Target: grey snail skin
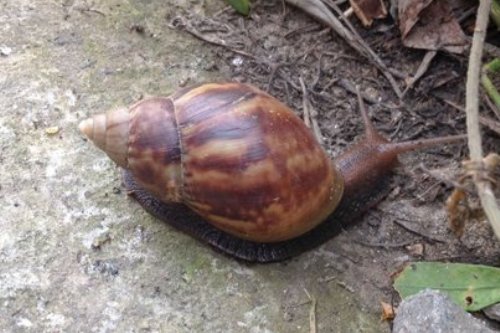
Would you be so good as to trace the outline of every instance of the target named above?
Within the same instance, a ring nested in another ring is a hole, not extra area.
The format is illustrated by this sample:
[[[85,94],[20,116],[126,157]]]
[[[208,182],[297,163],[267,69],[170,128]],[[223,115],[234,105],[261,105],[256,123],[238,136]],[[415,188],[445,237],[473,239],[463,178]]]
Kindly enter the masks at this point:
[[[386,195],[391,172],[397,164],[399,154],[413,150],[461,140],[464,136],[452,136],[395,143],[389,142],[374,129],[363,107],[361,107],[366,131],[364,138],[332,161],[300,118],[284,104],[257,88],[242,83],[208,83],[181,89],[167,97],[155,97],[142,100],[129,107],[115,110],[82,121],[79,126],[81,132],[123,169],[123,180],[129,194],[154,216],[232,256],[247,261],[270,262],[283,260],[318,246],[338,233],[342,227],[351,223]]]

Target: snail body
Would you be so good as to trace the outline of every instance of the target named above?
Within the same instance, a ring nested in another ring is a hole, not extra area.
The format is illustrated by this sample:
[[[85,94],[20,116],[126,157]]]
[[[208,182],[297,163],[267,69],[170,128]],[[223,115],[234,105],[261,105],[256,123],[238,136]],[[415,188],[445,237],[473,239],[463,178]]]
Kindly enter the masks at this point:
[[[454,137],[397,143],[390,143],[375,131],[364,112],[366,138],[352,147],[332,162],[310,131],[290,109],[276,99],[252,86],[236,83],[215,84],[211,83],[182,89],[167,97],[158,97],[142,100],[127,109],[119,109],[82,121],[79,129],[124,170],[124,182],[129,192],[152,214],[229,254],[242,259],[262,262],[282,260],[318,245],[332,236],[340,227],[373,206],[386,192],[388,175],[397,163],[398,154],[409,150],[458,140]]]

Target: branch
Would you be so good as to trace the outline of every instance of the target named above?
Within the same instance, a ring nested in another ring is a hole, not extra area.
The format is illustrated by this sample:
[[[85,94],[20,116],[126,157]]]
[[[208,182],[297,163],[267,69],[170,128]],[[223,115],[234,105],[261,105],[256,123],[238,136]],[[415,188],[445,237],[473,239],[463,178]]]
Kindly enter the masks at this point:
[[[479,123],[479,80],[481,72],[481,60],[483,47],[488,21],[488,17],[491,6],[491,0],[480,0],[476,21],[476,26],[471,47],[467,77],[466,90],[466,102],[467,124],[468,142],[470,153],[470,158],[473,163],[482,163],[482,150]],[[489,220],[498,239],[500,239],[500,212],[492,189],[489,182],[485,179],[477,172],[473,177],[484,211]]]

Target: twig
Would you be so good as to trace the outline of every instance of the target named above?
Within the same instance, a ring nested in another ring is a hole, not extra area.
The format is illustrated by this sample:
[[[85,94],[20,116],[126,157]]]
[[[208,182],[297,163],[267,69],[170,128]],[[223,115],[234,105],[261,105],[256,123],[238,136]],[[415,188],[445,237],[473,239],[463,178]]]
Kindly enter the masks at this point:
[[[421,171],[427,175],[440,182],[445,184],[450,187],[454,187],[464,191],[468,192],[468,189],[458,182],[444,176],[434,170],[429,169],[425,167],[424,163],[420,163],[417,167],[416,169]]]
[[[475,6],[472,6],[472,7],[462,13],[457,19],[458,22],[461,23],[462,23],[471,16],[473,16],[474,15],[476,10]]]
[[[234,9],[233,8],[232,6],[227,6],[225,7],[213,14],[213,17],[218,17],[223,14],[229,11],[230,10]]]
[[[101,11],[100,11],[96,9],[91,8],[91,6],[87,5],[85,7],[81,8],[76,7],[75,10],[80,12],[81,13],[94,13],[100,15],[104,17],[106,17],[106,14]]]
[[[424,233],[423,232],[412,227],[396,218],[394,222],[403,228],[408,231],[424,238],[430,241],[442,243],[446,243],[446,241],[440,238],[435,237]]]
[[[301,76],[299,79],[299,81],[302,89],[303,99],[303,114],[304,112],[303,118],[305,125],[309,128],[311,128],[310,114],[308,104],[308,99],[307,90],[306,88],[303,80]]]
[[[499,120],[500,120],[500,108],[497,108],[493,103],[487,95],[485,99],[487,105]]]
[[[488,54],[495,57],[500,57],[500,48],[497,46],[490,43],[485,42],[483,46],[484,46],[484,51]],[[468,37],[466,37],[466,38],[470,44],[472,40],[472,38]]]
[[[356,88],[351,82],[345,79],[342,79],[338,80],[338,85],[350,92],[350,93],[355,94],[357,93]],[[378,101],[365,93],[361,93],[361,95],[364,101],[370,104],[376,104]]]
[[[398,70],[394,68],[388,68],[389,72],[396,77],[402,80],[404,80],[409,76],[407,75],[399,70]]]
[[[339,280],[337,276],[328,276],[330,277],[326,277],[320,280],[322,282],[328,282],[335,281],[336,284],[341,287],[347,291],[351,293],[355,293],[355,291],[352,287],[348,285],[344,282]]]
[[[350,286],[345,283],[345,282],[337,280],[336,283],[337,285],[341,287],[347,291],[351,293],[355,293],[355,290]]]
[[[421,63],[418,68],[413,77],[411,77],[407,84],[407,86],[403,92],[403,97],[413,86],[425,73],[428,69],[432,60],[436,55],[438,51],[427,51]]]
[[[324,93],[329,90],[330,87],[334,84],[338,82],[339,80],[338,78],[332,77],[328,83],[324,86],[320,93],[320,94]]]
[[[398,243],[371,243],[358,240],[355,240],[354,242],[367,247],[379,247],[387,249],[392,248],[398,248],[406,246],[415,243],[415,240],[410,240]]]
[[[500,136],[500,123],[492,119],[484,116],[478,115],[479,123],[489,128],[491,130],[499,134]],[[458,110],[465,112],[464,108],[451,101],[444,99],[442,99],[444,102]]]
[[[421,201],[426,201],[426,195],[429,193],[430,193],[431,200],[427,200],[428,201],[433,201],[435,198],[437,194],[438,193],[431,193],[431,191],[435,191],[435,190],[439,191],[438,187],[440,184],[441,183],[437,181],[432,184],[433,185],[427,186],[427,187],[423,192],[419,193],[416,194],[417,199]]]
[[[303,96],[304,123],[305,123],[307,127],[312,128],[313,133],[317,141],[322,145],[324,144],[322,135],[316,118],[315,111],[312,106],[308,98],[308,94],[302,76],[299,79],[302,90]]]
[[[343,17],[347,18],[351,16],[353,13],[354,12],[352,7],[350,7],[345,11],[343,13]]]
[[[483,116],[479,116],[479,122],[487,127],[491,130],[495,132],[500,135],[500,123],[490,118]]]
[[[182,17],[175,17],[170,25],[173,29],[177,29],[181,28],[190,34],[197,38],[210,44],[223,47],[233,52],[266,64],[268,65],[268,63],[259,59],[253,55],[249,53],[239,50],[233,48],[228,45],[225,41],[220,39],[218,40],[208,38],[201,33],[197,30]]]
[[[309,314],[309,328],[310,326],[309,332],[312,333],[316,333],[317,331],[316,318],[316,302],[317,304],[316,298],[310,295],[308,291],[304,287],[304,290],[311,303],[311,306]]]
[[[483,157],[479,124],[479,80],[481,72],[481,61],[483,45],[486,34],[487,27],[491,5],[491,0],[481,0],[479,4],[476,20],[476,27],[474,32],[470,54],[466,88],[466,106],[467,124],[468,142],[471,161],[481,163]],[[473,180],[476,186],[480,200],[486,215],[488,218],[498,239],[500,239],[500,210],[498,206],[492,189],[489,183],[477,173],[473,175]]]
[[[284,38],[288,38],[298,33],[305,33],[320,29],[322,27],[315,23],[304,26],[300,27],[299,27],[288,32],[284,35]]]
[[[265,91],[268,93],[269,93],[273,83],[277,71],[282,64],[280,63],[279,63],[272,66],[271,65],[272,69],[271,74],[270,74],[267,86]]]

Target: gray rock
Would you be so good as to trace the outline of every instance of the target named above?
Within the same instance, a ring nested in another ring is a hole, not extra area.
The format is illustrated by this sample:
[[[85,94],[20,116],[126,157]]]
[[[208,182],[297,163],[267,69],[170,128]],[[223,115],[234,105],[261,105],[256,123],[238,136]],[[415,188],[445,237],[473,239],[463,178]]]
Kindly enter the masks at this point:
[[[457,305],[446,295],[438,291],[430,290],[425,290],[404,300],[400,305],[398,309],[398,313],[394,321],[393,333],[442,332],[442,333],[451,332],[458,333],[462,332],[467,333],[471,332],[484,333],[496,332],[487,327],[484,322],[475,318]]]
[[[500,321],[500,303],[498,303],[488,307],[483,310],[484,314],[489,318],[493,320]]]

